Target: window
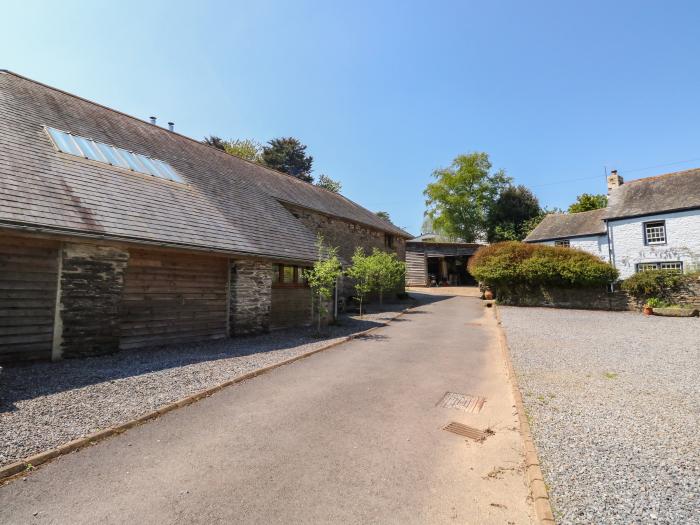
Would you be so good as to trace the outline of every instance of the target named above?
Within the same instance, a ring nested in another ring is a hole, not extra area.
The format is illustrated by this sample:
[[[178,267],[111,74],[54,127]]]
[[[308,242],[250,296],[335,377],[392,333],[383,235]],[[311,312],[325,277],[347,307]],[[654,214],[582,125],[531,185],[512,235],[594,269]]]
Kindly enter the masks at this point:
[[[303,272],[306,268],[297,266],[289,265],[273,264],[273,271],[272,282],[274,287],[305,287],[309,285],[303,276]]]
[[[644,223],[645,244],[649,245],[660,244],[665,244],[666,240],[665,221],[658,221],[652,222]]]
[[[183,179],[176,173],[172,167],[165,162],[90,139],[55,129],[47,127],[46,130],[57,149],[61,152],[108,164],[133,171],[150,175],[175,182],[184,183]]]
[[[385,234],[385,239],[384,237],[385,243],[385,247],[392,249],[394,248],[394,236],[390,234]]]
[[[683,272],[683,263],[679,261],[675,261],[671,262],[660,262],[638,263],[636,267],[637,272],[640,272],[652,270],[665,270],[672,271]]]
[[[556,240],[554,243],[555,247],[564,247],[569,248],[570,246],[570,240],[568,239],[563,239],[561,240]]]

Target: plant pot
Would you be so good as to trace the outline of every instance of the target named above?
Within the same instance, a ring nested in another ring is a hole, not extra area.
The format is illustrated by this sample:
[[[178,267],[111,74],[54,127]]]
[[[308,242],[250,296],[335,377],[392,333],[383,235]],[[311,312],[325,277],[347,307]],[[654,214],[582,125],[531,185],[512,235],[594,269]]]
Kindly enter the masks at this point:
[[[493,300],[494,296],[493,297],[493,292],[490,290],[485,290],[484,293],[484,299],[487,300]]]
[[[653,313],[653,309],[651,306],[645,305],[643,307],[643,314],[647,316],[652,315]]]

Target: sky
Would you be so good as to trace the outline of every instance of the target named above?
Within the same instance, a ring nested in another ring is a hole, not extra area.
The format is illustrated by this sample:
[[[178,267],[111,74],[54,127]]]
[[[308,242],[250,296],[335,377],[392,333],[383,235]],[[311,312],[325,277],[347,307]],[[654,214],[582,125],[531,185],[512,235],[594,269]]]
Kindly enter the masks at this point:
[[[144,119],[156,114],[162,124],[174,120],[178,132],[199,139],[211,134],[227,138],[250,138],[263,142],[278,136],[293,136],[305,143],[314,159],[314,176],[323,173],[342,182],[344,195],[374,211],[388,211],[394,223],[418,235],[425,208],[423,191],[435,169],[448,166],[456,155],[477,151],[487,152],[495,169],[504,169],[514,182],[531,188],[543,206],[565,208],[581,193],[605,193],[605,170],[616,169],[627,180],[700,166],[700,3],[675,1],[444,1],[422,2],[400,1],[190,1],[49,2],[2,0],[1,67]]]

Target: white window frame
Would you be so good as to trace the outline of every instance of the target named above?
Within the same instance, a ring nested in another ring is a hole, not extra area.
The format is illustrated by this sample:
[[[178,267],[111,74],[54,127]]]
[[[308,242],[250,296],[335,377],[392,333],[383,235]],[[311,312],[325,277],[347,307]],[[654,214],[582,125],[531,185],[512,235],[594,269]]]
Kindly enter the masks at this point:
[[[665,221],[652,221],[643,223],[644,239],[646,245],[663,245],[667,243],[667,238]]]
[[[683,273],[683,261],[660,261],[658,262],[644,262],[636,264],[636,272],[640,272],[652,270],[658,270],[677,271]]]

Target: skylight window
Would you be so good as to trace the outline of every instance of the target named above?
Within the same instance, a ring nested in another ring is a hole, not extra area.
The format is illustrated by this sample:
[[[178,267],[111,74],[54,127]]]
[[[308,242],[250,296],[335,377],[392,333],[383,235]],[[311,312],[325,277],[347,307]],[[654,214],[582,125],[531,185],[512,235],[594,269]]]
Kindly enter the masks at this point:
[[[76,156],[108,164],[133,171],[150,175],[180,183],[185,182],[168,163],[120,148],[48,127],[46,129],[54,144],[59,151]]]

